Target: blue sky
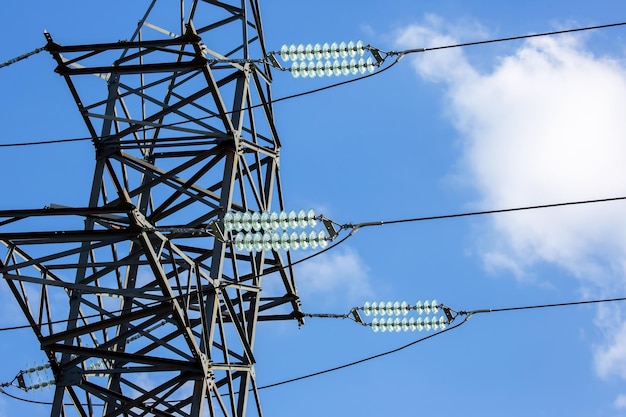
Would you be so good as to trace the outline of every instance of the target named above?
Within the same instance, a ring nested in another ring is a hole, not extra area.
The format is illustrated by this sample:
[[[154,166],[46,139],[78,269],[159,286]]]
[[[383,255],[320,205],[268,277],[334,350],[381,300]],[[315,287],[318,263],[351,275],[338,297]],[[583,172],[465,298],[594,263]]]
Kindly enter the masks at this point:
[[[479,46],[409,56],[385,73],[350,85],[276,104],[276,122],[282,142],[281,170],[287,207],[315,209],[340,223],[395,219],[626,195],[625,124],[621,109],[626,106],[625,26],[573,35]],[[618,304],[476,315],[464,326],[393,355],[328,374],[262,391],[262,408],[267,416],[358,415],[437,413],[442,415],[521,416],[533,415],[618,416],[626,411],[626,310]],[[622,202],[595,205],[363,229],[335,249],[298,267],[296,277],[305,313],[343,313],[365,301],[414,301],[434,298],[460,311],[625,296],[626,244]],[[386,51],[426,47],[624,21],[626,3],[614,1],[491,2],[487,1],[299,2],[272,0],[261,3],[267,47],[277,51],[282,44],[359,40]],[[425,333],[377,333],[346,320],[310,319],[300,330],[295,323],[260,323],[256,347],[258,384],[265,385],[347,363],[409,343]],[[3,6],[0,22],[5,41],[0,54],[0,62],[44,45],[44,28],[61,44],[107,42],[129,38],[148,1],[113,1],[106,4],[82,1],[10,3]],[[0,70],[0,143],[80,137],[88,134],[62,79],[52,71],[56,65],[46,52]],[[93,167],[93,151],[88,141],[69,144],[0,149],[0,175],[4,180],[0,208],[33,208],[55,203],[71,206],[86,205]],[[20,370],[45,359],[29,330],[0,333],[3,362],[0,383],[11,379]],[[277,98],[343,79],[294,79],[287,73],[276,73],[272,91]],[[24,323],[6,285],[0,288],[0,328]],[[30,405],[1,396],[0,415],[47,415],[47,407]],[[49,401],[52,391],[29,395],[13,389],[11,393],[34,400]]]

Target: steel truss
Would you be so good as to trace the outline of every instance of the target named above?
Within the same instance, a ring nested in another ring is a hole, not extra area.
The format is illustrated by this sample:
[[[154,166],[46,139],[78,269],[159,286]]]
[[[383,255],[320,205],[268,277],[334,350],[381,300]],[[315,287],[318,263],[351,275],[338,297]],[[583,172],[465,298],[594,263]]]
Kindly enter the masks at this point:
[[[107,44],[61,46],[46,32],[47,48],[58,64],[56,71],[64,78],[94,141],[96,160],[94,179],[87,207],[75,208],[56,205],[36,210],[0,211],[0,241],[7,248],[0,262],[0,270],[40,342],[53,370],[56,382],[51,416],[141,416],[262,415],[254,370],[254,343],[259,320],[303,320],[288,256],[277,252],[237,254],[219,223],[226,211],[284,209],[279,176],[279,141],[273,120],[270,67],[261,59],[266,55],[258,0],[152,2],[131,39]]]

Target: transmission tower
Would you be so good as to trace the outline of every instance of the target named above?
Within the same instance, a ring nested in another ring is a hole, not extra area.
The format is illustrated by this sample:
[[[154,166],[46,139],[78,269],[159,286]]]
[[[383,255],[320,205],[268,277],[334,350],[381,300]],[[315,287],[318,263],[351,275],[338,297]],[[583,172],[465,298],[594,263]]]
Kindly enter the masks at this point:
[[[227,211],[283,209],[279,167],[280,142],[274,125],[270,86],[272,78],[267,62],[258,0],[152,1],[131,38],[113,43],[63,46],[47,33],[46,49],[58,64],[55,71],[63,77],[92,138],[95,149],[95,174],[86,207],[66,207],[61,200],[42,209],[0,211],[0,241],[6,248],[0,261],[0,270],[40,343],[55,376],[52,416],[203,416],[262,415],[254,368],[254,346],[258,321],[289,320],[303,321],[288,252],[236,252],[221,221]]]

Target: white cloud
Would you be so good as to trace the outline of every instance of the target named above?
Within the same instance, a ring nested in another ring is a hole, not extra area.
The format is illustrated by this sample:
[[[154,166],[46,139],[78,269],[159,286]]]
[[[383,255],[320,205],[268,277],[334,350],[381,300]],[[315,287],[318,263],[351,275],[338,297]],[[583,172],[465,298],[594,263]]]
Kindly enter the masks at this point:
[[[601,377],[606,378],[613,376],[617,376],[622,378],[626,378],[626,323],[623,323],[618,329],[610,334],[609,339],[605,344],[596,348],[594,353],[595,359],[595,368],[597,372]]]
[[[446,83],[449,116],[462,137],[463,145],[462,165],[463,175],[479,193],[481,207],[496,208],[618,196],[626,191],[626,167],[621,158],[626,149],[623,133],[626,129],[626,120],[620,112],[626,105],[626,70],[615,60],[594,56],[584,49],[578,38],[561,36],[557,38],[537,38],[526,42],[513,54],[502,58],[491,72],[481,73],[470,64],[462,49],[455,49],[427,52],[416,57],[412,64],[423,79]],[[488,267],[507,267],[517,273],[537,261],[555,262],[580,277],[596,271],[599,264],[610,265],[613,270],[622,270],[621,266],[612,262],[617,257],[626,258],[626,231],[622,217],[623,205],[618,203],[573,208],[544,210],[492,217],[493,246],[486,249]],[[460,41],[430,27],[411,26],[397,37],[400,46],[453,44]]]
[[[459,176],[477,191],[480,209],[491,209],[621,196],[626,193],[626,164],[622,161],[626,150],[626,119],[622,116],[626,103],[626,69],[617,58],[598,56],[587,50],[581,37],[561,36],[529,39],[509,55],[501,57],[490,70],[479,69],[469,61],[463,49],[451,49],[417,54],[411,64],[425,81],[443,83],[446,93],[447,115],[459,133],[462,147]],[[624,203],[618,202],[492,216],[479,239],[484,263],[488,270],[508,270],[522,279],[533,265],[544,262],[558,265],[580,280],[583,291],[594,294],[605,294],[624,289],[626,267],[626,224],[623,220]],[[626,325],[611,319],[612,329],[603,325],[606,341],[594,350],[596,370],[601,377],[616,376],[626,379]],[[446,24],[433,17],[427,17],[425,25],[406,27],[397,37],[399,47],[427,46],[452,44],[475,38],[460,39],[446,29]],[[616,404],[626,405],[625,397],[617,399]]]
[[[622,394],[618,396],[614,402],[614,406],[619,409],[626,409],[626,395],[624,394]]]
[[[596,345],[593,350],[595,369],[596,373],[602,378],[618,377],[626,380],[626,324],[625,315],[620,305],[616,304],[608,304],[599,306],[595,323],[604,334],[604,341],[600,344]]]
[[[434,52],[430,52],[412,61],[415,68],[424,79],[434,82],[452,82],[466,78],[477,76],[476,72],[466,60],[461,49],[454,48]],[[443,46],[458,43],[454,33],[443,34],[440,30],[445,23],[435,15],[426,15],[427,26],[414,25],[406,28],[398,33],[396,41],[400,47],[410,48],[421,47],[426,48]],[[481,31],[476,25],[476,32]],[[457,31],[462,26],[456,26]],[[460,34],[467,32],[463,30]]]
[[[323,304],[327,306],[332,305],[338,302],[344,303],[361,303],[364,299],[373,295],[373,290],[369,282],[367,266],[354,250],[349,248],[343,249],[338,249],[298,265],[296,274],[299,294],[305,300],[320,299],[319,295],[323,294]]]

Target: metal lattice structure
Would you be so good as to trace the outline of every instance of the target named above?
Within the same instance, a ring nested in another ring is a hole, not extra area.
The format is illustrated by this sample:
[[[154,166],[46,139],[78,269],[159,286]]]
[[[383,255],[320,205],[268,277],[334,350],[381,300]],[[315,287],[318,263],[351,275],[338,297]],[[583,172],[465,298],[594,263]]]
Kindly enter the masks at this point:
[[[93,139],[96,156],[94,179],[86,207],[77,208],[54,204],[43,209],[0,211],[0,240],[6,248],[0,262],[0,271],[28,320],[50,362],[55,378],[53,416],[140,416],[262,415],[254,370],[254,347],[257,323],[264,320],[303,320],[288,256],[277,252],[236,253],[220,222],[226,211],[284,209],[279,174],[279,141],[273,120],[270,67],[262,58],[266,56],[258,0],[221,1],[152,1],[131,39],[108,44],[61,46],[48,33],[46,49],[58,63],[56,71],[64,78]]]

